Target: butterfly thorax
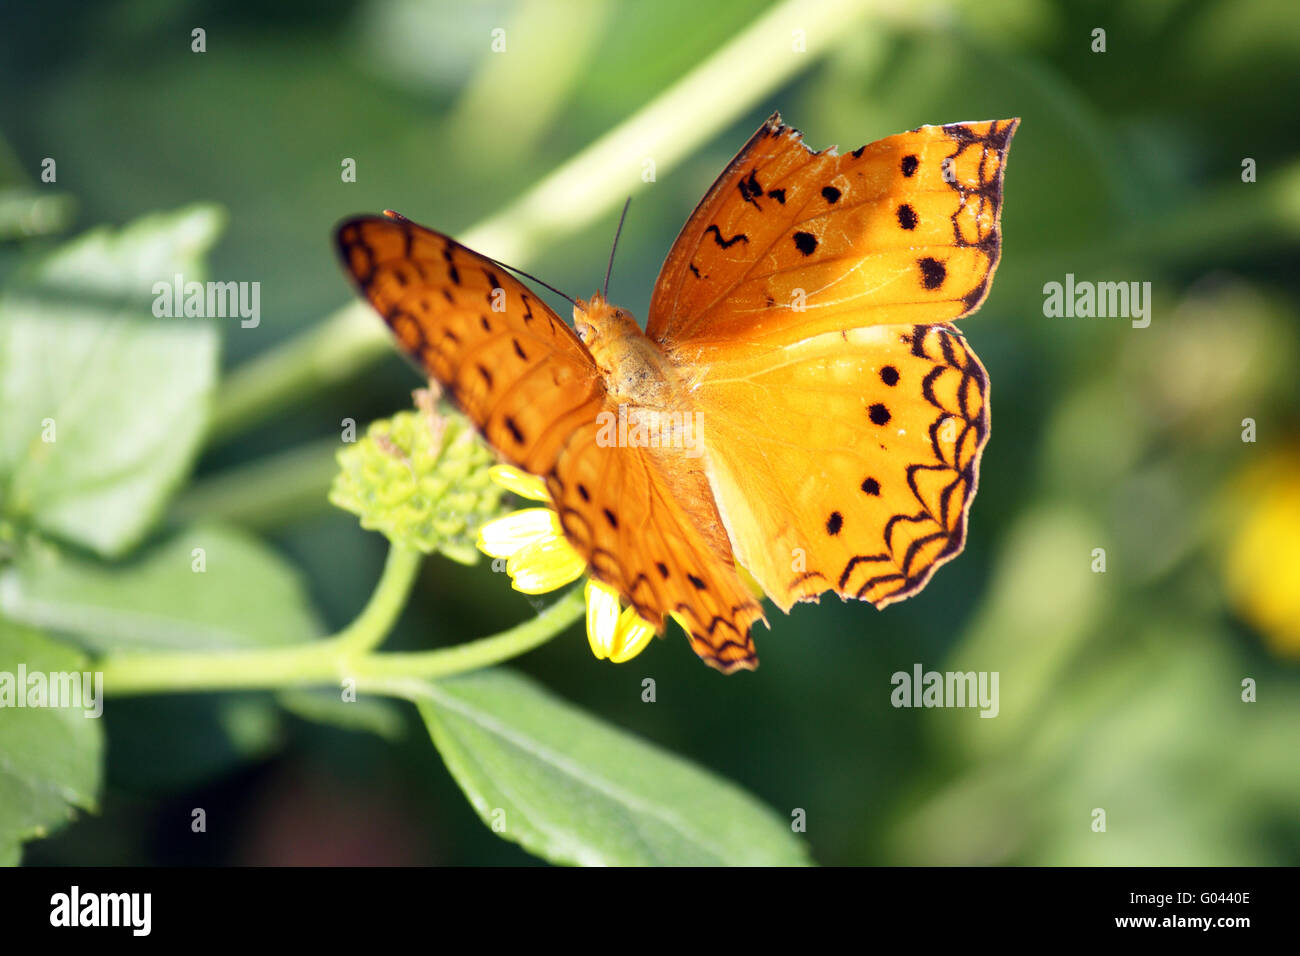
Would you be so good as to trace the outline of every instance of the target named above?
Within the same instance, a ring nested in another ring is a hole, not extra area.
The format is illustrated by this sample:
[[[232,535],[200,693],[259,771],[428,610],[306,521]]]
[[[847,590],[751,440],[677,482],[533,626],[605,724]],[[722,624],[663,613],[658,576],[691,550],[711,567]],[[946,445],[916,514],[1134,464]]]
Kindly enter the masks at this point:
[[[735,559],[709,486],[701,437],[701,417],[690,401],[679,375],[656,342],[647,337],[631,314],[607,303],[599,292],[587,302],[578,299],[574,312],[575,329],[601,371],[610,403],[618,407],[619,430],[609,421],[609,437],[628,435],[631,442],[642,446],[659,473],[660,479],[689,517],[716,556],[730,565]]]
[[[606,302],[599,292],[588,301],[578,300],[574,310],[575,329],[591,354],[603,376],[608,394],[617,403],[636,408],[667,410],[678,406],[680,399],[677,377],[658,346],[646,336],[631,314]]]

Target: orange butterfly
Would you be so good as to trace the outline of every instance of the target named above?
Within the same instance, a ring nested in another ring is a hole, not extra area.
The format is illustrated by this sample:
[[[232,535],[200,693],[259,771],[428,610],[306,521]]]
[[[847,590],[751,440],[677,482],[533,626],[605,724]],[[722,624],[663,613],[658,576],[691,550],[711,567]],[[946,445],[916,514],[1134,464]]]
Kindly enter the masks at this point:
[[[813,153],[776,114],[765,122],[714,183],[677,238],[656,282],[645,333],[630,315],[597,295],[574,305],[574,330],[501,266],[446,237],[400,218],[358,217],[342,223],[336,237],[345,267],[409,353],[417,357],[507,462],[544,478],[569,543],[589,562],[589,576],[612,588],[661,634],[666,613],[679,618],[698,656],[725,673],[758,665],[750,629],[764,614],[735,568],[739,561],[783,612],[828,590],[882,607],[921,591],[935,570],[960,552],[989,424],[987,374],[952,321],[976,310],[987,294],[1000,254],[999,217],[1005,159],[1018,119],[917,128],[840,155],[833,148]]]

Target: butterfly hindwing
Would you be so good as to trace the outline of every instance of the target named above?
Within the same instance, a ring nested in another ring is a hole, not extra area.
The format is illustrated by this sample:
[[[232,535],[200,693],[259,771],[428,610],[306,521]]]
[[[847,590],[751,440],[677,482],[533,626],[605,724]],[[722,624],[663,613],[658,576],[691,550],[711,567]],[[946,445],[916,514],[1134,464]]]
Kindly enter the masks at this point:
[[[818,336],[783,351],[780,363],[741,355],[718,363],[696,392],[702,405],[715,410],[703,427],[715,496],[739,558],[782,610],[828,590],[881,607],[919,592],[937,568],[963,550],[968,509],[977,487],[979,458],[988,435],[988,380],[981,363],[952,326],[881,326]]]
[[[758,665],[750,629],[763,618],[761,607],[739,579],[729,546],[711,541],[688,510],[681,487],[648,449],[602,444],[599,423],[580,427],[546,480],[568,540],[589,559],[589,575],[615,590],[661,633],[666,615],[674,615],[687,634],[693,649],[706,662],[724,672]]]

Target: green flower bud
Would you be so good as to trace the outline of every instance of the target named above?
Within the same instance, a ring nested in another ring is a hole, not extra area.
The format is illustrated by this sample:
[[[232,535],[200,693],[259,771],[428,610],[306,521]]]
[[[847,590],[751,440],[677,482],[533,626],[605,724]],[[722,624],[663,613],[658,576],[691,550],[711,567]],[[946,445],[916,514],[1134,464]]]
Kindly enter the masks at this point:
[[[371,424],[365,437],[336,454],[340,469],[328,496],[332,504],[359,515],[362,527],[383,532],[393,543],[430,553],[436,550],[463,564],[475,564],[481,555],[475,546],[479,525],[500,515],[503,489],[490,479],[489,471],[496,459],[466,419],[458,414],[440,415],[428,393],[417,393],[417,408]]]

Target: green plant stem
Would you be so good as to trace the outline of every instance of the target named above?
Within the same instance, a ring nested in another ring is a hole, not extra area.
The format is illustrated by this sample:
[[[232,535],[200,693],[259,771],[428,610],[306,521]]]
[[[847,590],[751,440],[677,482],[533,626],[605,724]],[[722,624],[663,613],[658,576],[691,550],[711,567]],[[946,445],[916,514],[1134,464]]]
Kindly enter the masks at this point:
[[[106,693],[116,695],[283,688],[335,684],[350,677],[360,689],[409,699],[412,690],[403,683],[426,680],[490,666],[520,655],[554,637],[583,615],[585,604],[581,587],[572,590],[539,616],[499,634],[454,647],[432,651],[382,654],[373,652],[394,625],[408,597],[422,558],[418,552],[393,546],[380,581],[366,607],[352,623],[331,638],[287,647],[240,651],[111,655],[99,663]]]
[[[722,48],[632,116],[553,171],[503,209],[456,237],[463,243],[511,264],[526,267],[541,247],[581,229],[647,184],[641,179],[644,160],[651,159],[660,178],[686,156],[832,50],[868,13],[905,22],[915,21],[919,14],[889,0],[788,0],[764,13]],[[208,440],[216,443],[363,370],[391,349],[388,332],[364,304],[354,303],[332,314],[318,325],[235,370],[225,382],[215,404]],[[809,39],[806,52],[792,53],[792,31],[799,28]],[[947,7],[946,3],[925,3],[918,6],[923,18]]]
[[[381,579],[366,606],[354,621],[328,641],[340,657],[362,654],[378,646],[392,629],[406,603],[424,557],[419,551],[391,543]]]
[[[346,447],[337,436],[319,440],[267,455],[202,478],[180,493],[170,508],[169,517],[176,525],[203,521],[232,522],[251,530],[275,529],[302,518],[330,511],[328,496],[331,484],[339,469],[336,458],[339,449]]]
[[[387,330],[365,303],[352,302],[289,341],[245,363],[230,374],[223,383],[215,404],[207,438],[209,443],[217,444],[285,408],[347,380],[367,368],[391,349]]]
[[[368,679],[413,678],[434,679],[489,666],[519,655],[544,643],[585,615],[585,599],[582,587],[575,587],[538,615],[496,635],[437,651],[401,652],[372,655],[365,660],[362,676]]]

